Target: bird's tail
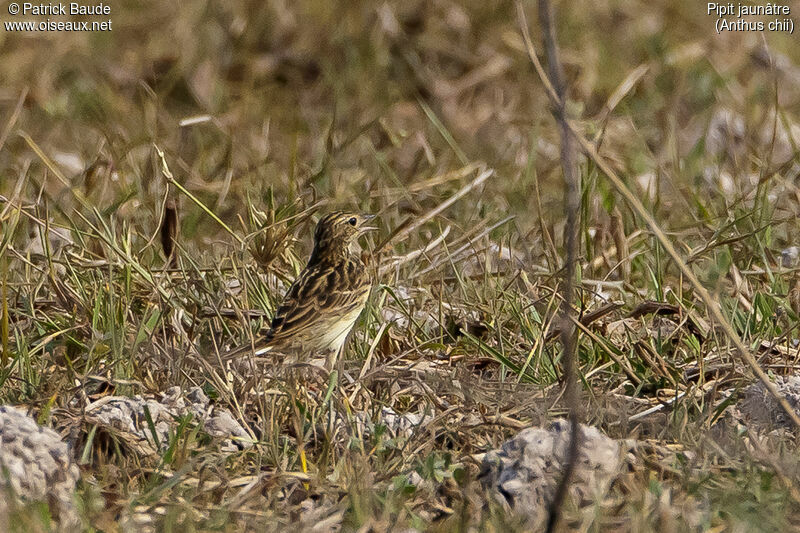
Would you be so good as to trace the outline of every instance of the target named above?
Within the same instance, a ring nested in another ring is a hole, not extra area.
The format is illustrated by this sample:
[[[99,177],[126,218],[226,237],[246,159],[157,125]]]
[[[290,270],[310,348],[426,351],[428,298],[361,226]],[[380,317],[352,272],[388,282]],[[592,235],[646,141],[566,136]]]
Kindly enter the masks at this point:
[[[273,350],[273,346],[257,342],[255,343],[249,343],[235,348],[221,355],[223,361],[234,359],[241,356],[246,356],[251,354],[255,356],[261,356]]]

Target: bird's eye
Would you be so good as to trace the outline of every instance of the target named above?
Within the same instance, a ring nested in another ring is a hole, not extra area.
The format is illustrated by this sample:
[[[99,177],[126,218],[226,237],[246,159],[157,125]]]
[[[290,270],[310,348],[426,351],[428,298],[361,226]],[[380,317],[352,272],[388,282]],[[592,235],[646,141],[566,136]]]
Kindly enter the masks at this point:
[[[357,221],[356,217],[351,217],[348,221],[349,224],[353,226],[355,226],[357,222]]]

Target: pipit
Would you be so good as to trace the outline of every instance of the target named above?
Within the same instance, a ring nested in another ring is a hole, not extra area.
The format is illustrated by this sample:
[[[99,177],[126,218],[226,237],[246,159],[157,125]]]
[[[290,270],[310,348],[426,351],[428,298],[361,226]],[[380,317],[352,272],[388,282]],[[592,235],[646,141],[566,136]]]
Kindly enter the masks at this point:
[[[232,350],[223,358],[227,359],[252,353],[257,356],[272,352],[294,358],[301,362],[310,361],[314,355],[326,355],[325,368],[331,371],[349,334],[366,303],[371,286],[367,270],[360,257],[357,241],[358,237],[368,231],[377,229],[366,224],[376,216],[339,212],[332,212],[321,219],[315,229],[313,250],[306,266],[290,287],[272,319],[270,328],[266,334],[251,344]]]

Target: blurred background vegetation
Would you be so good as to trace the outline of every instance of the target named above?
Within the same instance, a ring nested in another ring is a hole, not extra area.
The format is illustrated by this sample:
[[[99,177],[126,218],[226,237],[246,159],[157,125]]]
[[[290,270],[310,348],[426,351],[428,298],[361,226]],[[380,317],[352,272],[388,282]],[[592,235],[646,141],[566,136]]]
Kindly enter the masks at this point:
[[[24,92],[22,111],[0,154],[1,190],[8,197],[21,173],[31,177],[25,196],[36,198],[36,183],[67,213],[75,203],[65,187],[82,192],[93,205],[149,236],[157,225],[164,184],[152,145],[165,149],[177,179],[232,225],[243,212],[247,194],[260,203],[269,187],[283,203],[308,194],[344,206],[388,214],[387,227],[407,213],[419,212],[462,185],[454,180],[416,194],[407,190],[412,184],[480,160],[498,171],[474,206],[458,222],[466,228],[478,218],[509,213],[534,263],[543,261],[532,178],[539,179],[544,220],[557,226],[562,217],[557,140],[545,96],[524,52],[513,4],[489,0],[478,2],[194,2],[190,4],[117,2],[112,5],[113,32],[0,34],[0,105],[6,121]],[[586,119],[590,134],[605,131],[601,150],[633,185],[649,187],[657,217],[677,232],[701,220],[714,224],[727,215],[726,207],[753,189],[753,175],[791,157],[798,101],[797,47],[791,34],[714,33],[714,20],[698,2],[600,2],[587,5],[558,4],[558,32],[575,116]],[[219,254],[219,227],[183,197],[180,202],[183,245]],[[613,200],[602,182],[590,178],[586,189],[589,225],[601,225]],[[18,132],[25,132],[61,170],[69,182],[61,184]],[[773,208],[794,213],[780,194]],[[780,120],[775,128],[776,84]],[[722,190],[732,198],[728,203],[717,197]],[[787,227],[773,228],[785,240]]]

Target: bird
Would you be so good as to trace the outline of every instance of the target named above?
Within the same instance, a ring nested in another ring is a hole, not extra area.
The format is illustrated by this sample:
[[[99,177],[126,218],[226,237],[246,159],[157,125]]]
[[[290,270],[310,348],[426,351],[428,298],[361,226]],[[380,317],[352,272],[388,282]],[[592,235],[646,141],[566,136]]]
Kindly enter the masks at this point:
[[[376,215],[336,211],[325,215],[318,221],[314,233],[314,246],[306,265],[287,291],[276,311],[266,334],[250,343],[230,351],[222,358],[230,359],[249,354],[259,356],[271,352],[287,356],[310,359],[312,354],[326,355],[325,369],[331,371],[344,345],[348,335],[366,304],[372,285],[368,271],[360,255],[357,239],[366,232],[379,229],[368,224]]]

